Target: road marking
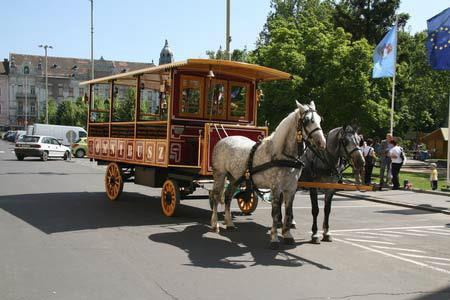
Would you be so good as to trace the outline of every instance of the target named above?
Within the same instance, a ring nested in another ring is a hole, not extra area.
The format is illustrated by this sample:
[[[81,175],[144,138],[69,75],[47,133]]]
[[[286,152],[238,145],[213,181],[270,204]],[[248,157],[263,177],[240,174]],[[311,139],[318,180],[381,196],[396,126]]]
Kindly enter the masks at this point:
[[[394,230],[398,230],[417,229],[436,228],[443,228],[442,224],[437,226],[421,226],[403,227],[399,227],[379,228],[368,228],[350,229],[338,230],[334,230],[332,231],[341,232],[345,232],[364,231],[375,231]]]
[[[438,271],[443,273],[450,274],[450,271],[448,270],[436,267],[423,263],[415,261],[411,259],[406,258],[392,254],[379,250],[355,243],[354,243],[344,240],[334,238],[335,241],[341,242],[357,247],[373,252],[377,253],[394,258],[407,262],[409,262],[419,266],[425,267],[435,271]]]
[[[414,236],[423,237],[427,235],[415,233],[400,232],[394,231],[384,231],[383,232],[396,234],[403,235]]]
[[[450,262],[450,259],[446,258],[435,257],[419,255],[413,254],[402,253],[398,253],[396,254],[409,257],[420,258],[424,258],[437,260],[448,261]]]
[[[5,153],[5,151],[0,151],[1,154]]]
[[[436,232],[434,230],[434,232],[430,230],[431,231],[419,230],[414,229],[410,230],[407,231],[409,231],[421,233],[433,234],[442,235],[450,236],[450,233]]]
[[[363,242],[376,243],[380,244],[395,245],[394,243],[382,241],[370,240],[354,239],[350,238],[346,238],[346,240],[351,241]]]
[[[391,250],[402,251],[406,251],[420,253],[425,253],[425,251],[418,250],[412,249],[397,248],[393,247],[382,246],[372,245],[372,247],[382,249]]]
[[[450,266],[450,263],[435,262],[433,261],[424,261],[427,263],[438,265],[446,266]]]
[[[380,233],[364,232],[358,232],[356,233],[363,234],[372,235],[376,236],[389,237],[400,237],[399,235],[389,234]]]
[[[450,228],[448,229],[442,229],[434,228],[430,228],[429,230],[442,232],[449,233],[450,233]]]

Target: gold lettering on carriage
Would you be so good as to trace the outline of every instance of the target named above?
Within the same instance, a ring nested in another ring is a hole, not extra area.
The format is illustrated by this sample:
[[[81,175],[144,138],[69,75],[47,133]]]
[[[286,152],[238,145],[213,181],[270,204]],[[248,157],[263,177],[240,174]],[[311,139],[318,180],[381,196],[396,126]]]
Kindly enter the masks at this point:
[[[123,141],[119,141],[118,152],[119,157],[123,157],[124,155],[124,143]]]

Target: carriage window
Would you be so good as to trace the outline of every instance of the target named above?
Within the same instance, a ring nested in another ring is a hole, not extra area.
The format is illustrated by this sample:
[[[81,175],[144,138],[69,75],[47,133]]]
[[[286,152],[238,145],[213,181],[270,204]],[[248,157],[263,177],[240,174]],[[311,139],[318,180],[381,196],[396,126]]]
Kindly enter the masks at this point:
[[[114,99],[113,104],[112,121],[117,122],[130,122],[134,121],[135,113],[135,109],[136,89],[134,86],[119,84],[114,84],[114,91],[113,95]]]
[[[109,95],[110,85],[108,84],[96,84],[91,87],[92,91],[91,102],[91,107],[90,122],[108,122],[109,120],[110,99]]]
[[[230,100],[229,119],[245,119],[247,114],[248,90],[248,85],[243,83],[230,82]]]
[[[140,96],[140,115],[139,120],[145,121],[154,120],[160,120],[160,94],[159,90],[148,88],[144,85],[141,85]]]
[[[195,116],[202,117],[202,109],[203,85],[203,78],[191,76],[181,76],[181,93],[180,97],[181,101],[180,110],[180,115]]]
[[[210,85],[208,83],[207,105],[206,109],[206,113],[207,117],[219,118],[224,119],[226,116],[226,104],[227,94],[226,96],[227,88],[226,81],[212,80]]]

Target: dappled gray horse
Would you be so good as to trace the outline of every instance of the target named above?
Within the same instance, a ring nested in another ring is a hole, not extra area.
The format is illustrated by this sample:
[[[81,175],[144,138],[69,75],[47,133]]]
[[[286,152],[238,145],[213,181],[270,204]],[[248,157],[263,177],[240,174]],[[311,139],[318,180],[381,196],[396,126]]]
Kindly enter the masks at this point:
[[[316,111],[314,101],[307,105],[302,105],[297,102],[297,109],[282,120],[274,132],[260,142],[259,146],[255,146],[255,142],[243,136],[233,136],[227,137],[218,142],[213,151],[212,160],[214,184],[212,194],[213,210],[211,220],[211,226],[214,231],[219,232],[217,212],[217,207],[223,193],[226,179],[230,182],[225,191],[225,224],[227,228],[234,227],[230,210],[231,197],[238,186],[238,180],[247,172],[247,164],[251,152],[254,153],[252,166],[255,167],[278,160],[295,160],[299,158],[303,140],[307,140],[320,149],[325,149],[326,141],[320,126],[321,119]],[[281,202],[285,204],[285,215],[282,233],[284,242],[290,244],[295,243],[290,231],[292,219],[292,204],[297,187],[297,183],[301,173],[301,168],[275,166],[250,176],[255,186],[259,188],[270,189],[273,195],[272,206],[272,214],[273,222],[271,232],[271,247],[277,248],[279,244],[277,225]]]
[[[305,162],[305,166],[301,175],[300,181],[329,182],[338,182],[340,179],[345,166],[343,162],[348,161],[353,165],[356,182],[360,184],[360,178],[364,178],[363,174],[365,161],[361,150],[359,147],[360,138],[354,129],[350,125],[333,129],[328,134],[327,138],[326,149],[314,151],[308,149],[301,159]],[[323,231],[323,241],[332,241],[329,231],[329,217],[331,210],[331,203],[335,190],[326,190],[325,195]],[[312,243],[319,244],[320,240],[317,230],[317,217],[319,213],[319,209],[316,188],[309,188],[312,208],[313,221],[312,230]]]

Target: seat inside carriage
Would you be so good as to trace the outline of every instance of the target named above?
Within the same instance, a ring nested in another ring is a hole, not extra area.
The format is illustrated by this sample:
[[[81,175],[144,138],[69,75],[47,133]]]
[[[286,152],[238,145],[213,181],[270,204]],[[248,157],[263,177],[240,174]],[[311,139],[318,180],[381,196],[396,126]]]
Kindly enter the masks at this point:
[[[255,140],[267,135],[267,127],[257,127],[257,111],[259,96],[258,83],[265,81],[290,79],[290,74],[269,68],[245,63],[220,60],[198,59],[187,60],[133,71],[96,79],[81,83],[89,86],[89,109],[88,136],[89,156],[99,161],[115,161],[129,164],[177,169],[209,177],[212,171],[210,159],[213,147],[221,139],[230,135],[243,135]]]

